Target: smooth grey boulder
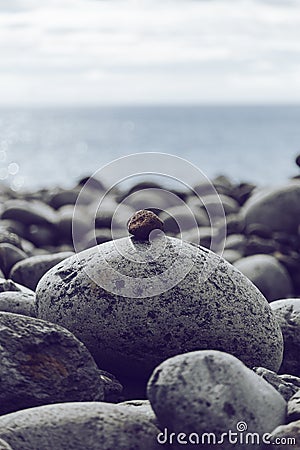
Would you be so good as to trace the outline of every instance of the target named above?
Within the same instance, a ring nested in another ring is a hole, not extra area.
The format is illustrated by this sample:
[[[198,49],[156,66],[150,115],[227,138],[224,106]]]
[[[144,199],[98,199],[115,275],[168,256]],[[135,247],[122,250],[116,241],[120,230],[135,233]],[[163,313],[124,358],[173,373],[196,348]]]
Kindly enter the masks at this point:
[[[293,285],[289,274],[283,265],[278,262],[276,258],[270,255],[260,254],[248,256],[239,260],[234,263],[234,266],[239,270],[254,283],[267,299],[269,302],[291,296],[293,293]]]
[[[108,403],[96,402],[83,402],[79,403],[68,403],[42,406],[21,411],[0,417],[0,437],[4,439],[16,450],[83,450],[142,450],[153,450],[161,448],[156,439],[159,431],[151,421],[143,414]]]
[[[284,186],[275,188],[263,189],[251,196],[242,209],[242,212],[245,218],[246,227],[252,224],[258,224],[265,225],[269,230],[276,231],[283,231],[291,233],[296,233],[299,225],[300,205],[300,182],[292,182]]]
[[[149,381],[147,390],[149,399],[161,427],[175,433],[183,432],[187,434],[196,433],[199,437],[205,433],[214,433],[217,439],[221,439],[222,434],[231,430],[235,432],[240,431],[238,423],[242,422],[246,424],[244,430],[250,433],[257,433],[261,436],[265,433],[270,432],[285,421],[286,403],[282,396],[270,385],[233,356],[222,352],[206,350],[188,353],[176,356],[165,361],[155,369]],[[225,438],[221,445],[216,448],[229,449],[236,448],[236,444],[232,444]],[[257,444],[250,447],[256,449],[260,448]],[[194,448],[193,445],[186,445],[186,448]],[[241,444],[238,448],[244,448]]]
[[[38,282],[41,278],[49,269],[53,267],[60,262],[74,254],[74,252],[62,252],[48,255],[43,255],[33,256],[26,259],[15,264],[12,268],[10,272],[10,278],[16,282],[21,284],[35,291]]]
[[[282,364],[280,368],[280,373],[283,373],[293,375],[300,377],[300,357],[299,359],[300,351],[300,299],[296,298],[297,299],[283,299],[269,303],[281,328],[284,342],[284,351]]]
[[[249,367],[262,366],[277,371],[281,364],[283,345],[280,329],[266,300],[253,284],[236,269],[220,257],[205,249],[197,247],[174,238],[165,238],[154,243],[125,238],[98,245],[67,259],[47,272],[39,282],[36,291],[38,317],[61,325],[73,332],[89,349],[101,368],[110,371],[120,379],[120,375],[146,379],[155,366],[170,356],[196,349],[219,349],[240,357]]]
[[[284,375],[279,375],[267,369],[258,367],[252,369],[256,374],[260,376],[275,388],[283,397],[287,401],[296,393],[300,390],[300,385],[295,384],[292,380],[288,380]],[[300,382],[300,378],[298,381]]]
[[[6,291],[0,293],[0,311],[4,312],[8,312],[27,316],[36,317],[35,302],[35,294],[26,293],[19,291]]]
[[[50,403],[74,401],[87,401],[104,400],[104,383],[100,378],[98,369],[93,359],[84,345],[80,342],[68,331],[56,325],[40,320],[20,315],[1,312],[0,320],[0,414],[5,414],[17,410]]]
[[[13,199],[7,201],[4,205],[4,209],[1,216],[2,219],[7,219],[17,221],[27,225],[32,225],[32,224],[45,226],[43,225],[54,226],[56,222],[56,214],[53,208],[38,200],[31,200],[29,201],[25,200]]]

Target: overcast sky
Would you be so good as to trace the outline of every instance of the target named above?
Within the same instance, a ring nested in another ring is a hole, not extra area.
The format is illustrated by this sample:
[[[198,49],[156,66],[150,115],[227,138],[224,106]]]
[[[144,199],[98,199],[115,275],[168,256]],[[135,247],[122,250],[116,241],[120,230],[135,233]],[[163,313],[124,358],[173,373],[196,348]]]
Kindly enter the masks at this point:
[[[0,0],[0,105],[11,104],[80,104],[143,103],[300,102],[300,1],[252,0],[112,0],[108,1],[92,0]]]

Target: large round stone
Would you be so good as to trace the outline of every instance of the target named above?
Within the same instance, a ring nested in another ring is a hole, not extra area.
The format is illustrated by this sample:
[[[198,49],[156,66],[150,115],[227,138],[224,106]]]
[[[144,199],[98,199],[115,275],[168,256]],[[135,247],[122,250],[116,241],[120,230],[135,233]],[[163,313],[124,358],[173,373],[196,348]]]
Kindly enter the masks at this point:
[[[221,258],[206,249],[191,245],[175,238],[159,238],[151,243],[138,241],[130,238],[124,238],[93,247],[65,260],[46,273],[37,286],[37,317],[62,325],[74,333],[89,349],[100,366],[119,376],[124,375],[140,378],[147,378],[156,365],[171,356],[188,351],[202,349],[216,349],[225,351],[238,357],[249,366],[261,366],[277,371],[281,365],[283,346],[281,331],[266,300],[254,285],[236,269]]]

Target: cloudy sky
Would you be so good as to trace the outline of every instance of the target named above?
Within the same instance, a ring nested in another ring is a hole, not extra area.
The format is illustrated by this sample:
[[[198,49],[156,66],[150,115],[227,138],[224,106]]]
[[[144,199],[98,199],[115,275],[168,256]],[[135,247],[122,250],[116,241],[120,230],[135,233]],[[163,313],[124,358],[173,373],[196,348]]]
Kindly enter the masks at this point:
[[[45,2],[38,0],[0,0],[0,105],[15,104],[71,104],[148,103],[173,103],[300,102],[300,0],[128,0],[49,0]]]

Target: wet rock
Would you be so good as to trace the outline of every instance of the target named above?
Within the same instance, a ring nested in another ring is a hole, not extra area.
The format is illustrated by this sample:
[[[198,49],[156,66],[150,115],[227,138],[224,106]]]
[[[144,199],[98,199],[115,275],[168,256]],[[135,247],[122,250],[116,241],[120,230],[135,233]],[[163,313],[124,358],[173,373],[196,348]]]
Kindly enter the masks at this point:
[[[0,312],[0,355],[3,362],[0,367],[0,414],[5,414],[22,409],[45,404],[73,401],[89,401],[102,400],[104,396],[103,382],[99,376],[98,368],[85,346],[74,337],[71,333],[56,325],[29,317],[10,313]]]
[[[279,375],[267,369],[259,367],[253,369],[256,374],[260,376],[273,386],[283,397],[287,401],[300,389],[300,385],[298,386],[291,381],[286,381],[283,375]]]
[[[35,304],[35,297],[34,293],[31,294],[18,291],[6,291],[0,293],[0,311],[4,312],[8,312],[27,316],[36,317]]]
[[[152,450],[161,448],[157,442],[156,437],[159,431],[151,421],[143,414],[107,403],[95,402],[84,402],[80,403],[70,403],[41,406],[0,417],[0,437],[4,439],[16,450],[30,450],[34,449],[63,450],[69,449],[76,450],[109,450],[113,449],[124,450]]]
[[[74,255],[48,271],[39,282],[36,292],[38,317],[63,325],[85,343],[102,368],[115,374],[122,381],[121,376],[145,379],[157,364],[169,357],[189,350],[211,348],[227,351],[238,356],[249,366],[263,366],[277,371],[281,363],[282,353],[282,336],[278,325],[266,300],[247,278],[221,258],[205,249],[196,247],[174,238],[164,237],[151,243],[128,238],[102,244]]]
[[[284,341],[284,350],[283,361],[280,369],[280,373],[284,373],[294,375],[298,377],[300,376],[300,361],[299,357],[300,349],[300,299],[283,299],[269,304],[272,309],[281,328]]]
[[[51,268],[68,257],[72,256],[75,252],[63,252],[61,253],[47,255],[33,256],[21,261],[13,266],[10,273],[10,278],[16,282],[21,284],[35,291],[38,282],[45,273]]]
[[[235,267],[242,272],[245,276],[251,280],[269,301],[276,300],[285,297],[289,297],[293,292],[293,288],[291,278],[286,270],[273,256],[269,255],[257,254],[259,255],[254,255],[243,258],[234,263]]]
[[[166,428],[171,432],[179,433],[183,431],[187,434],[196,433],[200,436],[204,433],[214,433],[219,437],[230,429],[238,432],[237,423],[241,420],[247,424],[247,431],[262,434],[269,432],[285,421],[286,403],[282,396],[270,385],[233,356],[222,352],[208,350],[188,353],[176,356],[165,361],[155,369],[149,381],[147,390],[149,400],[162,428]],[[237,448],[235,445],[226,441],[216,448],[229,449]],[[255,445],[251,448],[260,448]]]
[[[27,258],[27,254],[19,248],[12,245],[8,243],[3,243],[1,244],[0,245],[0,268],[6,277],[8,277],[10,271],[14,264],[15,264],[19,261],[23,260]]]
[[[243,212],[247,226],[254,223],[257,224],[261,224],[273,231],[284,231],[288,233],[294,233],[297,231],[299,223],[300,207],[300,183],[295,181],[279,188],[269,188],[260,191],[251,197],[245,204],[243,208]]]

